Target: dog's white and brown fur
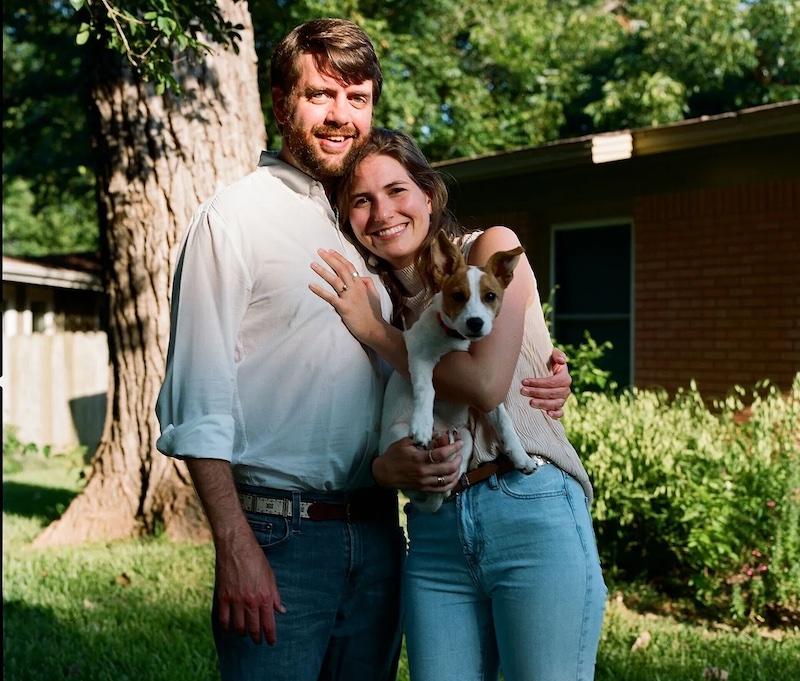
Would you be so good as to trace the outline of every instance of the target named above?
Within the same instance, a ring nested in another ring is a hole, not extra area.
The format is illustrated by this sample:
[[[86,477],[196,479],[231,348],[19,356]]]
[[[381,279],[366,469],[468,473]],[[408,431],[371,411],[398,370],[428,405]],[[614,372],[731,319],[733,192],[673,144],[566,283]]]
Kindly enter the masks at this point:
[[[488,335],[499,312],[505,290],[512,281],[514,269],[524,249],[520,246],[512,250],[494,253],[483,268],[467,265],[461,251],[441,232],[432,247],[435,284],[439,290],[415,324],[404,333],[411,384],[395,372],[390,379],[384,398],[380,451],[385,451],[392,442],[408,435],[420,447],[429,448],[434,431],[444,433],[459,429],[462,436],[462,461],[460,474],[468,469],[473,442],[466,427],[468,416],[468,406],[438,400],[434,403],[433,370],[442,356],[452,351],[467,351],[471,343]],[[536,467],[536,461],[524,451],[505,407],[501,404],[486,415],[497,433],[502,450],[519,470],[530,474]],[[406,491],[407,496],[423,511],[435,512],[441,505],[447,494]]]

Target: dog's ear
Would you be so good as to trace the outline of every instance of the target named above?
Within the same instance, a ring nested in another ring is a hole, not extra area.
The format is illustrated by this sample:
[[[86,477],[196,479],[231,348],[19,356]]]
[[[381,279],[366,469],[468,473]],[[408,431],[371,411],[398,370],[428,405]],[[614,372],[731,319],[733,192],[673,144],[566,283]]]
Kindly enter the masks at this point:
[[[432,273],[436,286],[440,287],[443,280],[447,277],[452,275],[460,268],[465,267],[465,263],[461,252],[451,241],[445,233],[440,231],[431,246],[431,255]]]
[[[513,272],[524,249],[521,245],[509,251],[499,251],[493,254],[489,259],[483,270],[493,275],[501,284],[506,289],[513,279]]]

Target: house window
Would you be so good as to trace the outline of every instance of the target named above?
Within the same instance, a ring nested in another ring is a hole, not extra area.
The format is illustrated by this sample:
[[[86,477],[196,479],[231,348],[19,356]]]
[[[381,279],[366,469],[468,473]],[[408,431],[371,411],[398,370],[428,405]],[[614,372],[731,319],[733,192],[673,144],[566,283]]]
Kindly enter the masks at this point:
[[[554,335],[559,344],[580,344],[584,338],[584,331],[588,330],[594,340],[600,343],[607,340],[613,344],[613,349],[608,351],[599,363],[601,367],[611,371],[612,378],[622,387],[632,384],[632,232],[630,224],[620,221],[612,224],[592,225],[559,225],[554,228],[552,244],[553,251],[552,286],[556,286],[553,304]]]

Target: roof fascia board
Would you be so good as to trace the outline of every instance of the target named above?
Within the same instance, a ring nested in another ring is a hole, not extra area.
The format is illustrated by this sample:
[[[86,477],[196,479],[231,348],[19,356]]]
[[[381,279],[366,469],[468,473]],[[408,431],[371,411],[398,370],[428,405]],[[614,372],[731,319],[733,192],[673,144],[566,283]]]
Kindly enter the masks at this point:
[[[592,164],[593,139],[629,132],[633,139],[632,158],[733,142],[739,142],[781,135],[800,134],[800,100],[673,123],[662,126],[594,135],[555,142],[545,145],[471,158],[450,160],[432,164],[438,169],[460,181],[496,178],[517,174]]]
[[[4,257],[3,262],[3,274],[2,278],[4,282],[21,283],[62,288],[102,291],[103,287],[99,278],[91,274],[63,268],[55,268]]]

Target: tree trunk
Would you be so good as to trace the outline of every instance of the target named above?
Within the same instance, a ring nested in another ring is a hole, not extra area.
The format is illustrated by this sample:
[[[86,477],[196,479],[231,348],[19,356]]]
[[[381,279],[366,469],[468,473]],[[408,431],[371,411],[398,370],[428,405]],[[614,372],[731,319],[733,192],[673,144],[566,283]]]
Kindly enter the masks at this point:
[[[161,531],[175,539],[208,537],[207,525],[184,464],[160,454],[154,449],[159,430],[153,408],[163,377],[168,343],[170,286],[181,234],[196,207],[218,189],[252,171],[266,140],[258,88],[253,32],[247,2],[219,1],[225,17],[244,26],[238,52],[216,48],[210,57],[178,60],[175,70],[184,93],[157,95],[153,86],[142,82],[116,55],[106,51],[95,61],[92,94],[93,140],[97,154],[97,190],[109,304],[108,326],[111,369],[106,425],[86,486],[61,517],[53,523],[35,540],[38,546],[121,539]]]

